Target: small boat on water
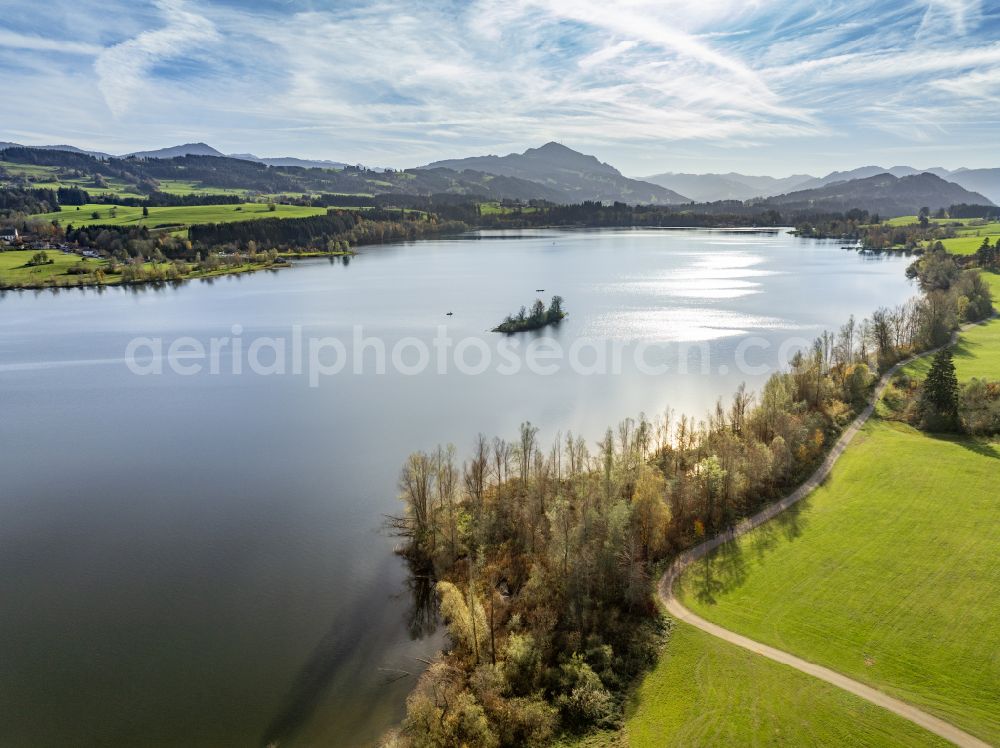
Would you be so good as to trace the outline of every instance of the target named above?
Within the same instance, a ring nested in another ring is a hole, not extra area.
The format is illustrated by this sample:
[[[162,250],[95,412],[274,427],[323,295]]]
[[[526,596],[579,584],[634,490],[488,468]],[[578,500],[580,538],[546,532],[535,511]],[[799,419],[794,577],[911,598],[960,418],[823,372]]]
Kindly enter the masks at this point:
[[[453,316],[453,312],[450,311],[446,313],[446,316]]]
[[[536,292],[543,292],[546,290],[544,289],[536,289]]]

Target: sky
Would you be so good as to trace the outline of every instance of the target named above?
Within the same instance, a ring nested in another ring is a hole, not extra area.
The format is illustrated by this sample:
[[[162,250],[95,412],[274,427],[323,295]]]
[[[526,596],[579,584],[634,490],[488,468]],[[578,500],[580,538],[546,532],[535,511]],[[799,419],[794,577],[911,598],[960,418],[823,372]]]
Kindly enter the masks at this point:
[[[632,177],[664,172],[739,172],[757,174],[825,173],[869,164],[954,167],[1000,167],[1000,0],[863,1],[733,0],[471,0],[467,2],[355,0],[0,0],[0,139],[36,145],[60,142],[117,154],[202,140],[227,153],[318,158],[388,167],[411,167],[438,159],[520,151],[554,140],[599,157]]]

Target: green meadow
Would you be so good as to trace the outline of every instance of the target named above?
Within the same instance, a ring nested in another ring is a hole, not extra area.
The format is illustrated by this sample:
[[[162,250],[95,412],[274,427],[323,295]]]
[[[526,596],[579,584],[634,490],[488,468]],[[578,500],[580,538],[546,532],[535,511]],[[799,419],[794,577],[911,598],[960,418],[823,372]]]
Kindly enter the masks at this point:
[[[964,333],[953,350],[956,373],[960,381],[967,381],[973,378],[993,380],[1000,380],[1000,318],[995,318],[985,323],[977,326]],[[931,363],[929,359],[921,359],[908,365],[905,370],[910,377],[922,380],[926,375]]]
[[[957,377],[962,382],[975,378],[993,380],[1000,380],[1000,318],[995,318],[962,333],[953,351]],[[923,379],[930,367],[931,361],[926,356],[909,364],[904,369],[909,376],[919,379]],[[995,307],[1000,308],[1000,273],[983,272],[983,276],[991,288]]]
[[[692,626],[678,623],[655,669],[645,677],[635,693],[625,729],[627,744],[635,748],[667,748],[673,746],[807,746],[811,745],[870,746],[945,746],[949,743],[899,717],[831,685],[716,638]]]
[[[937,224],[962,224],[955,228],[956,237],[941,240],[943,245],[947,251],[963,255],[974,254],[981,245],[984,237],[990,237],[991,244],[995,244],[1000,237],[1000,222],[985,222],[979,219],[939,219],[931,218],[929,222]],[[892,226],[904,226],[918,223],[918,216],[904,216],[890,219],[884,222]]]
[[[886,219],[884,223],[891,226],[904,226],[919,223],[919,218],[915,215],[902,216]],[[928,220],[932,223],[938,224],[957,223],[965,223],[973,219],[930,218]]]
[[[481,215],[492,215],[513,213],[516,209],[503,205],[497,201],[483,202],[479,204]],[[520,209],[522,213],[531,213],[536,211],[536,208],[528,206]]]
[[[264,218],[298,218],[325,214],[328,209],[278,204],[271,211],[266,203],[245,203],[237,205],[211,205],[168,207],[150,207],[148,217],[143,217],[141,207],[117,206],[94,204],[79,206],[79,211],[73,206],[64,207],[62,211],[38,215],[34,217],[48,220],[58,220],[63,226],[110,225],[145,225],[151,227],[181,227],[195,224],[243,221]]]
[[[982,244],[984,235],[990,237],[990,244],[995,244],[1000,237],[1000,230],[993,234],[975,234],[964,236],[957,236],[953,239],[942,239],[941,243],[948,251],[958,255],[974,255]]]
[[[1000,443],[961,437],[931,437],[902,424],[870,421],[838,463],[828,481],[800,506],[692,567],[682,578],[678,592],[687,606],[701,616],[730,629],[844,673],[935,714],[987,740],[1000,742],[1000,533],[997,522]]]
[[[32,267],[27,265],[35,254],[36,250],[13,250],[0,252],[0,281],[5,285],[15,286],[20,285],[36,285],[50,279],[60,278],[74,285],[78,280],[79,276],[69,274],[68,269],[82,265],[90,272],[106,267],[107,261],[95,259],[85,260],[76,255],[68,255],[56,250],[47,250],[46,255],[53,263]]]
[[[193,194],[204,195],[222,194],[245,195],[247,191],[240,189],[213,187],[204,187],[201,182],[193,181],[169,180],[159,180],[159,191],[179,195],[189,195]]]

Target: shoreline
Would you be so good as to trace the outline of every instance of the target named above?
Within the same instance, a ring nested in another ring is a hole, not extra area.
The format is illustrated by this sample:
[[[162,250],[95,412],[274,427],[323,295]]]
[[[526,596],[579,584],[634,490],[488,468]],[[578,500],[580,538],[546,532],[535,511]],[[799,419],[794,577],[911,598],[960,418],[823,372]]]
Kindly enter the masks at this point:
[[[0,294],[9,291],[55,291],[81,289],[154,286],[241,275],[270,270],[289,269],[295,267],[289,260],[356,256],[357,252],[350,250],[340,250],[333,252],[295,252],[279,253],[277,261],[270,263],[256,263],[248,262],[229,268],[219,268],[207,271],[191,271],[178,278],[170,279],[145,279],[130,281],[122,280],[120,274],[98,281],[93,272],[81,275],[81,280],[77,282],[52,282],[53,278],[65,279],[74,277],[69,275],[51,276],[42,281],[23,283],[16,282],[5,284],[0,270]],[[9,252],[30,252],[35,250],[6,250],[0,253],[0,257]],[[23,265],[12,269],[20,270],[30,267]],[[95,267],[94,271],[101,270],[101,267]]]
[[[3,279],[4,271],[0,269],[0,294],[9,291],[25,291],[64,290],[115,287],[135,287],[182,283],[195,280],[240,275],[266,270],[275,270],[294,267],[286,260],[357,256],[358,252],[354,249],[331,251],[286,251],[278,253],[279,261],[271,264],[248,263],[229,269],[217,269],[202,273],[187,273],[183,277],[172,279],[146,279],[131,281],[122,281],[119,275],[100,281],[93,278],[93,273],[80,275],[87,279],[74,282],[52,282],[52,278],[58,277],[61,281],[74,277],[69,275],[51,276],[39,282],[14,282],[7,284]],[[558,224],[518,227],[473,226],[461,233],[426,236],[401,241],[405,243],[419,242],[430,239],[460,238],[485,231],[526,230],[530,229],[553,230],[635,229],[642,230],[708,230],[725,231],[740,230],[750,232],[766,231],[776,233],[787,230],[791,227],[717,225],[713,226],[664,226],[660,225],[622,226],[588,225],[589,224]],[[28,249],[16,249],[8,247],[0,250],[0,258],[10,252],[32,252],[40,250]],[[537,328],[526,328],[509,332],[497,329],[491,331],[509,334]],[[376,246],[393,242],[378,242],[358,246]],[[27,266],[22,265],[11,270],[21,270]]]

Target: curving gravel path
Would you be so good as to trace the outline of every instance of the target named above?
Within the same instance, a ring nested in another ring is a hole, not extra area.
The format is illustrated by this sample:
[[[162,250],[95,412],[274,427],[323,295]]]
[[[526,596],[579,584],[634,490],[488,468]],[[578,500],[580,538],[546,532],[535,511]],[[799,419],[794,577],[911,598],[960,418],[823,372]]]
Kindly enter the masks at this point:
[[[705,620],[684,607],[673,593],[674,582],[689,564],[700,559],[719,546],[749,532],[807,496],[825,480],[832,468],[853,438],[870,417],[893,375],[902,367],[916,359],[934,354],[943,348],[954,345],[960,332],[981,323],[972,323],[955,332],[948,344],[911,357],[895,365],[882,376],[868,405],[841,435],[822,463],[810,477],[792,493],[740,522],[734,527],[678,555],[661,578],[658,587],[659,595],[670,615],[721,639],[820,679],[888,710],[924,728],[957,745],[969,748],[991,748],[988,744],[945,721],[869,686],[834,671],[748,638]]]

